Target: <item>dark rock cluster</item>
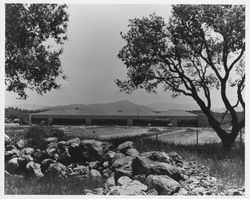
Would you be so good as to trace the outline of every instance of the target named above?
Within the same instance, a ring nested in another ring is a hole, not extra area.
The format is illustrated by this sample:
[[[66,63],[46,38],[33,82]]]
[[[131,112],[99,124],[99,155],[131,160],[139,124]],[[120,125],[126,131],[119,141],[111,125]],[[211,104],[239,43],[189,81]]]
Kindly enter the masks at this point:
[[[85,194],[112,195],[244,195],[244,188],[238,190],[234,189],[223,193],[218,187],[218,183],[217,179],[208,175],[207,168],[197,162],[191,162],[183,161],[181,157],[175,152],[168,153],[155,151],[140,153],[135,149],[132,141],[126,141],[115,148],[111,143],[92,140],[81,140],[77,138],[70,140],[57,142],[57,138],[51,137],[46,139],[47,145],[46,149],[42,150],[28,145],[30,140],[20,140],[15,145],[11,145],[11,139],[5,135],[5,175],[22,175],[26,178],[34,178],[41,179],[49,177],[56,178],[70,178],[83,179],[92,182],[100,182],[103,186],[90,190],[84,189]]]

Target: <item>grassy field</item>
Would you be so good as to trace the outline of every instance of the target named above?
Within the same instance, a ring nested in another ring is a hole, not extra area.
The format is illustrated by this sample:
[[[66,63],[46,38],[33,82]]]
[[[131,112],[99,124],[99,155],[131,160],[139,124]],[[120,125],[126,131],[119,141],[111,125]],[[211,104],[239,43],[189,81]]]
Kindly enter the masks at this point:
[[[216,177],[220,182],[222,188],[227,186],[234,187],[239,187],[244,186],[245,180],[245,153],[244,142],[240,144],[238,141],[231,152],[227,153],[222,150],[220,142],[208,142],[216,137],[215,133],[208,134],[209,131],[203,131],[207,133],[199,133],[201,140],[206,141],[197,146],[197,145],[189,141],[195,138],[195,131],[189,129],[177,128],[163,128],[157,139],[156,138],[154,128],[152,131],[148,131],[151,127],[134,127],[95,127],[86,129],[77,127],[66,127],[64,130],[65,134],[63,139],[70,139],[78,136],[81,139],[96,139],[102,141],[107,141],[111,142],[116,146],[125,141],[129,140],[133,141],[136,149],[140,152],[151,151],[155,150],[168,152],[175,151],[185,160],[197,161],[208,167],[210,175]],[[72,180],[71,181],[65,180],[56,183],[52,181],[43,181],[27,180],[22,178],[10,176],[5,176],[5,193],[8,194],[84,194],[84,188],[88,189],[97,187],[96,184],[83,182]],[[25,137],[25,131],[19,132],[16,128],[12,130],[8,129],[7,134],[16,140]],[[185,140],[185,142],[180,142],[181,140]],[[141,132],[137,134],[136,132]]]

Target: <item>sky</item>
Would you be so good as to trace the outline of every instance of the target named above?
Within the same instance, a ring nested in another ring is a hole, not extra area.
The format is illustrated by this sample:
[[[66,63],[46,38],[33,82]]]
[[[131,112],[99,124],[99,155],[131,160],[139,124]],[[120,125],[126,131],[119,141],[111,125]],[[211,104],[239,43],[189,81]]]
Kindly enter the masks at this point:
[[[115,79],[126,79],[126,66],[118,59],[117,55],[119,51],[125,44],[120,35],[121,31],[126,32],[129,19],[137,17],[148,16],[153,13],[163,17],[167,21],[171,13],[171,5],[165,5],[107,5],[95,4],[97,5],[70,4],[68,10],[70,16],[69,19],[67,34],[68,38],[63,47],[64,51],[61,56],[62,66],[65,75],[69,78],[65,81],[60,80],[62,86],[60,90],[54,90],[41,96],[32,91],[27,91],[28,97],[26,100],[18,100],[16,94],[12,92],[5,92],[5,105],[8,106],[20,104],[34,104],[47,106],[72,104],[81,103],[85,104],[113,102],[120,100],[129,100],[135,103],[142,104],[148,104],[161,102],[178,103],[182,103],[196,104],[191,97],[182,96],[172,99],[171,92],[164,92],[159,88],[157,95],[153,94],[149,94],[142,90],[138,90],[131,95],[120,93],[118,88],[115,83]],[[219,108],[223,107],[219,94],[213,91],[212,100],[217,103],[211,105],[215,108]]]

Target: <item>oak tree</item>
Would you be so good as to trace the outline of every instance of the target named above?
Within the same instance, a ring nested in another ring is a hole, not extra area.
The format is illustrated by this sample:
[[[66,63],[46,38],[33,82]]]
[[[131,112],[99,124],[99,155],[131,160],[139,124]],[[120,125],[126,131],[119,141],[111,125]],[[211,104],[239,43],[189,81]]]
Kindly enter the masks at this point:
[[[126,33],[121,33],[122,38],[126,41],[126,45],[120,50],[118,56],[127,67],[127,75],[128,79],[124,81],[117,79],[116,83],[120,88],[121,91],[129,93],[139,88],[144,89],[149,92],[156,92],[158,85],[163,85],[164,91],[168,90],[172,91],[172,96],[175,97],[182,94],[193,98],[207,117],[210,125],[216,132],[220,138],[224,147],[229,150],[233,144],[238,134],[245,124],[245,118],[239,118],[236,111],[236,107],[241,106],[245,112],[245,104],[243,95],[243,91],[245,86],[244,58],[245,54],[245,7],[242,5],[172,5],[172,14],[167,24],[163,18],[154,14],[147,17],[131,19]],[[213,114],[211,108],[213,101],[211,93],[211,89],[217,89],[228,113],[230,114],[232,127],[231,131],[227,132],[222,126],[221,122],[216,119]],[[233,86],[238,100],[234,103],[228,96],[228,88]]]
[[[59,57],[62,52],[62,45],[67,38],[66,34],[68,18],[69,16],[66,9],[67,5],[49,4],[6,4],[5,9],[5,82],[7,91],[12,91],[18,94],[20,97],[25,99],[27,96],[26,90],[28,89],[35,90],[37,93],[42,94],[53,89],[57,89],[61,86],[56,81],[58,77],[65,78],[62,72],[61,63]]]

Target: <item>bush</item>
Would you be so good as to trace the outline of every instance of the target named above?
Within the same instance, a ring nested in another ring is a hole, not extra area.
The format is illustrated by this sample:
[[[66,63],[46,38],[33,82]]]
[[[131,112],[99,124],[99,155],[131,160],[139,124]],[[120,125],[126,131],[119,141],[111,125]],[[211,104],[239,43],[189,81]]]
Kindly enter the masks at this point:
[[[58,141],[62,140],[64,136],[64,132],[61,130],[57,128],[50,126],[32,126],[26,131],[25,136],[24,134],[25,139],[30,139],[30,144],[34,146],[34,145],[39,148],[42,149],[46,146],[45,139],[47,137],[57,137]]]

